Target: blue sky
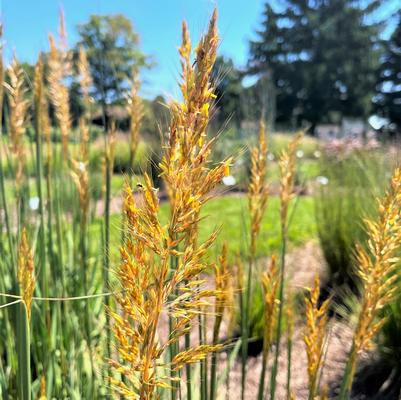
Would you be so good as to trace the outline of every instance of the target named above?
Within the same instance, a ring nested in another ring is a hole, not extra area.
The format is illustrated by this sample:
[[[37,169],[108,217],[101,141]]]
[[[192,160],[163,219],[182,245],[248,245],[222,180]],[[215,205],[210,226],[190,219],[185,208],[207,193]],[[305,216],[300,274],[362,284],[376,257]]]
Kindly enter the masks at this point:
[[[180,40],[181,23],[184,18],[187,22],[194,42],[207,25],[208,19],[215,5],[219,8],[219,31],[222,39],[219,53],[232,57],[237,65],[244,65],[248,52],[248,42],[258,24],[263,6],[263,0],[91,0],[66,0],[62,2],[54,0],[0,0],[1,12],[3,16],[6,45],[6,58],[15,48],[18,58],[22,61],[34,62],[39,51],[48,49],[47,36],[49,32],[57,32],[59,7],[64,7],[69,43],[74,43],[77,38],[75,25],[87,21],[89,14],[122,13],[130,18],[141,38],[141,47],[144,52],[153,56],[157,65],[144,75],[143,95],[150,97],[158,93],[177,95],[177,80],[179,73],[177,50]]]
[[[87,21],[90,14],[123,13],[133,21],[134,27],[141,37],[141,47],[144,52],[153,56],[157,64],[151,71],[145,73],[143,77],[144,83],[142,92],[145,97],[152,97],[159,93],[177,96],[177,82],[179,67],[177,50],[180,40],[181,21],[185,19],[188,23],[194,42],[204,30],[213,8],[217,5],[219,12],[219,29],[222,40],[219,53],[231,57],[238,66],[245,65],[248,53],[248,42],[261,20],[264,0],[66,0],[62,2],[57,0],[0,0],[0,8],[4,23],[6,46],[6,57],[9,57],[14,49],[21,61],[35,62],[38,52],[48,48],[47,37],[49,32],[57,33],[59,7],[64,8],[70,45],[77,40],[76,25]],[[390,7],[381,14],[388,15],[393,11],[400,0],[390,0]]]

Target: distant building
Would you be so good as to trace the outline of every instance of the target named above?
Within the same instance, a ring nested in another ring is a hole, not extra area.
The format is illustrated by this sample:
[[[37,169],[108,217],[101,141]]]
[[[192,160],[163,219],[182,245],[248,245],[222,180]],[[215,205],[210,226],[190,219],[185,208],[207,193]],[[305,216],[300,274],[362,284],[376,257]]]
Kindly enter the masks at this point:
[[[355,118],[343,118],[341,128],[342,138],[361,139],[366,137],[366,133],[369,128],[367,123],[363,119]]]
[[[316,126],[315,131],[316,136],[320,139],[327,141],[340,138],[341,136],[341,129],[340,125],[330,124],[322,124]]]
[[[318,138],[327,141],[338,139],[374,139],[376,136],[376,132],[371,126],[368,122],[361,118],[350,118],[346,117],[342,119],[341,124],[325,124],[317,125],[315,129],[316,135]]]

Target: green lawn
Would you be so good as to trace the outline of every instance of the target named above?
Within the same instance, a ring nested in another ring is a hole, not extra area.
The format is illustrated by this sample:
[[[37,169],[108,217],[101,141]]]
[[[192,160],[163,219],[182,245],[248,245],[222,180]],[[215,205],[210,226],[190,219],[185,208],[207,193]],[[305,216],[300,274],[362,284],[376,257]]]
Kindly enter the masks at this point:
[[[215,255],[224,240],[227,240],[230,257],[234,257],[237,252],[248,254],[248,224],[247,199],[243,196],[226,196],[212,199],[204,208],[203,214],[205,218],[200,225],[200,238],[202,242],[214,229],[222,227],[216,244],[211,251],[211,256]],[[316,237],[313,197],[303,196],[294,201],[293,206],[290,212],[292,216],[289,232],[290,249],[300,245],[311,239]],[[259,257],[279,251],[281,242],[280,237],[279,206],[279,200],[276,196],[269,199],[268,208],[263,223],[257,252]],[[112,215],[111,222],[112,241],[111,245],[113,260],[118,254],[118,249],[120,241],[120,215]],[[161,221],[167,221],[168,215],[168,205],[164,203],[161,207]],[[99,229],[99,222],[92,229]]]

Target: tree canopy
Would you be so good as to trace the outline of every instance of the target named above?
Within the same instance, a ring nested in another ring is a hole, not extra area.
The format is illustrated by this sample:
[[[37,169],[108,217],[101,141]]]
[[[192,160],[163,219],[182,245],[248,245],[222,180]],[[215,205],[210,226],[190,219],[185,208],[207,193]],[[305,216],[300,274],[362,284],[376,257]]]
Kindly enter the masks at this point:
[[[256,32],[257,38],[250,43],[250,56],[247,73],[259,75],[268,81],[267,90],[270,97],[267,106],[275,109],[273,118],[278,121],[290,121],[295,118],[299,124],[303,121],[314,124],[324,121],[330,122],[343,116],[365,116],[370,110],[370,105],[375,85],[375,79],[379,56],[378,45],[380,24],[373,22],[368,18],[380,5],[380,0],[371,0],[361,4],[352,0],[286,0],[283,7],[277,11],[267,2],[265,6],[261,29]]]
[[[234,124],[239,128],[243,116],[242,109],[241,94],[243,90],[241,81],[242,79],[240,71],[235,67],[232,60],[223,56],[218,56],[214,65],[212,72],[212,80],[216,86],[215,92],[216,98],[216,121],[220,127],[224,124],[230,122]]]
[[[122,15],[118,14],[116,15],[92,15],[87,23],[82,24],[78,26],[78,31],[80,38],[76,47],[77,52],[80,46],[85,49],[90,67],[93,83],[93,90],[92,95],[96,101],[100,103],[104,110],[104,117],[107,121],[107,105],[120,102],[124,97],[133,69],[138,69],[142,67],[149,67],[150,63],[149,58],[139,49],[139,36],[134,30],[133,26],[130,20]]]
[[[401,9],[397,15],[397,26],[389,40],[383,43],[384,49],[384,53],[381,61],[381,65],[379,70],[378,87],[378,93],[375,99],[376,106],[382,116],[389,118],[389,120],[395,124],[395,128],[401,129]]]

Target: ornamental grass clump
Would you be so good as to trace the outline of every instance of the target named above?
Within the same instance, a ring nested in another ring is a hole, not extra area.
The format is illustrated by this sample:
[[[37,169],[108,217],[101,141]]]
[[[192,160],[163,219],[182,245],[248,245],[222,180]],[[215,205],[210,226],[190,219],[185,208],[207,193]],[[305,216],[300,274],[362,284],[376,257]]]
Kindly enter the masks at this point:
[[[191,59],[191,47],[187,26],[183,25],[183,41],[180,50],[182,69],[182,80],[181,87],[183,98],[181,103],[173,101],[170,105],[171,121],[163,158],[160,167],[162,176],[166,183],[171,209],[170,219],[167,225],[162,225],[159,219],[159,207],[158,190],[152,186],[151,178],[145,173],[145,184],[139,186],[140,200],[127,183],[125,188],[124,207],[126,222],[126,239],[121,251],[122,262],[117,274],[122,291],[115,297],[123,312],[110,311],[114,321],[113,329],[118,351],[121,361],[110,360],[111,365],[126,379],[110,378],[117,392],[129,398],[153,399],[157,389],[173,388],[173,399],[179,387],[181,369],[186,366],[187,396],[191,396],[189,364],[201,361],[210,353],[220,350],[222,345],[203,342],[191,344],[189,336],[199,316],[213,309],[213,298],[221,299],[221,288],[206,288],[202,276],[211,266],[203,259],[218,235],[215,230],[204,242],[198,243],[198,226],[201,208],[211,196],[210,192],[227,173],[231,161],[227,160],[215,167],[209,167],[209,156],[215,139],[208,140],[206,131],[209,120],[209,111],[214,97],[210,79],[211,71],[215,60],[218,41],[216,22],[218,13],[214,11],[207,33],[201,40],[195,52],[195,63]],[[164,315],[169,322],[169,335],[164,340],[159,333]]]
[[[202,258],[215,239],[215,233],[204,243],[196,249],[189,247],[182,252],[176,250],[177,242],[169,239],[168,228],[161,225],[158,215],[159,205],[157,190],[153,188],[149,177],[145,174],[145,183],[141,190],[141,205],[137,200],[129,185],[125,186],[124,207],[127,224],[126,244],[121,250],[122,263],[118,273],[119,282],[123,291],[116,295],[116,299],[122,310],[121,314],[112,311],[111,315],[114,320],[113,330],[122,362],[111,360],[111,365],[126,377],[126,381],[112,379],[111,382],[119,393],[129,398],[152,399],[157,388],[168,388],[171,384],[171,379],[168,375],[169,370],[177,371],[188,363],[196,362],[205,357],[209,352],[219,350],[220,345],[199,345],[176,353],[170,362],[164,361],[163,357],[170,346],[175,344],[191,329],[192,323],[202,307],[211,305],[209,298],[216,297],[216,290],[199,288],[202,283],[200,275],[209,265],[202,263]],[[173,318],[175,323],[167,339],[163,340],[158,336],[162,315]],[[173,271],[170,267],[170,259],[172,255],[179,256]],[[178,294],[171,300],[173,293]]]
[[[356,369],[358,355],[371,346],[372,340],[385,324],[386,318],[379,312],[394,299],[398,289],[396,283],[399,278],[399,271],[397,267],[399,260],[397,253],[400,247],[401,235],[401,169],[397,168],[392,176],[390,188],[378,204],[378,217],[377,221],[370,219],[365,220],[368,237],[367,248],[360,245],[357,246],[356,254],[358,266],[358,272],[362,282],[362,298],[359,319],[353,337],[351,350],[347,364],[341,389],[340,398],[345,399],[349,398]]]
[[[182,33],[182,43],[179,49],[182,70],[180,86],[183,102],[172,101],[169,106],[171,117],[167,141],[163,144],[165,150],[160,164],[161,176],[165,184],[170,204],[171,216],[169,227],[169,239],[178,246],[195,249],[198,245],[198,226],[201,208],[211,197],[211,192],[221,181],[224,176],[228,175],[231,159],[225,160],[215,167],[210,166],[210,156],[217,137],[207,138],[207,131],[211,110],[215,97],[211,80],[212,69],[216,58],[217,47],[219,42],[217,31],[217,11],[215,11],[210,21],[207,33],[203,36],[195,50],[195,60],[192,59],[192,47],[189,36],[187,25],[183,22]],[[191,370],[189,365],[186,370],[188,383],[191,379]],[[171,262],[173,269],[179,257],[173,255]],[[172,360],[177,350],[173,345],[170,356]],[[190,336],[186,335],[186,347],[190,347]],[[191,389],[188,384],[187,389],[189,400],[191,400]],[[170,331],[174,330],[174,320],[170,320]]]

